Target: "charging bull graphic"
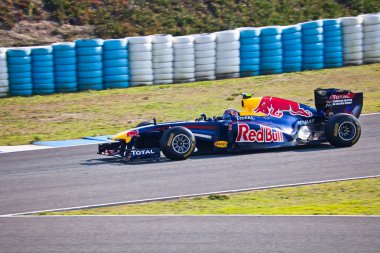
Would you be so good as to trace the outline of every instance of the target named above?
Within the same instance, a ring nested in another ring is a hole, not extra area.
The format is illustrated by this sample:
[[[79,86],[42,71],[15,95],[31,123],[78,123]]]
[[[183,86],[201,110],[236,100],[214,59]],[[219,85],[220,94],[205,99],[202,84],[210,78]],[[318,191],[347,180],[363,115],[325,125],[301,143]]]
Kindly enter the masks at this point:
[[[301,108],[299,103],[284,99],[272,97],[271,97],[266,96],[262,97],[259,104],[254,110],[255,113],[262,113],[278,118],[282,118],[284,110],[288,112],[292,115],[297,115],[305,117],[311,117],[312,113],[309,111],[302,108]]]

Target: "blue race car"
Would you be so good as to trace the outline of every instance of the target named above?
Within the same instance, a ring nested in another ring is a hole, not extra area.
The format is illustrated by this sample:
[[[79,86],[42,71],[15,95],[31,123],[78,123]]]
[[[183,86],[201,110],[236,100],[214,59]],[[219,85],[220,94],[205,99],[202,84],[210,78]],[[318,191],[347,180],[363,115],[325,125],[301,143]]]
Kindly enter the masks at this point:
[[[128,161],[145,160],[159,160],[161,152],[168,158],[172,160],[184,160],[194,154],[203,154],[233,152],[245,151],[320,143],[327,141],[337,147],[348,147],[353,145],[360,139],[361,127],[358,119],[362,109],[363,101],[363,93],[354,93],[348,90],[332,89],[319,89],[314,91],[316,108],[285,99],[268,96],[260,97],[254,97],[250,94],[242,94],[242,107],[240,111],[231,108],[224,111],[222,116],[209,118],[204,114],[194,121],[184,121],[164,123],[157,123],[155,119],[151,122],[142,122],[135,128],[114,135],[108,143],[100,144],[98,152],[100,154],[120,157]]]

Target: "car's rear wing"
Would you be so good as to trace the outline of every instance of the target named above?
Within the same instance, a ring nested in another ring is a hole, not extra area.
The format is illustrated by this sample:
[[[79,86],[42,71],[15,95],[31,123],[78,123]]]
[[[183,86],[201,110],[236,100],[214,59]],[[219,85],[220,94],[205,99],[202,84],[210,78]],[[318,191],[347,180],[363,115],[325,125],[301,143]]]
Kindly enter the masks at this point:
[[[357,118],[359,118],[363,105],[363,92],[355,93],[349,90],[345,90],[333,88],[328,89],[318,89],[314,91],[315,99],[315,105],[317,110],[323,112],[327,118],[335,114],[340,113],[347,113],[353,115]]]

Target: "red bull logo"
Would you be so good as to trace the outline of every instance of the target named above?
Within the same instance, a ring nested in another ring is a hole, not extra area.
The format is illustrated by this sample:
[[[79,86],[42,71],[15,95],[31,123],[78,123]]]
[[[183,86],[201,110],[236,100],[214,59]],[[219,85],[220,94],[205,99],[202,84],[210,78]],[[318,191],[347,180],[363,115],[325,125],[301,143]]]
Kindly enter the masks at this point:
[[[261,125],[260,126],[260,130],[258,130],[250,129],[249,125],[245,124],[239,124],[238,127],[238,134],[236,140],[236,142],[256,142],[260,143],[271,142],[284,142],[283,134],[281,131],[268,127]]]
[[[288,112],[292,115],[297,115],[305,117],[311,117],[312,113],[311,112],[300,107],[300,104],[296,102],[284,99],[272,97],[271,97],[266,96],[262,97],[259,104],[254,110],[255,113],[262,113],[278,118],[282,118],[283,114],[283,112]]]

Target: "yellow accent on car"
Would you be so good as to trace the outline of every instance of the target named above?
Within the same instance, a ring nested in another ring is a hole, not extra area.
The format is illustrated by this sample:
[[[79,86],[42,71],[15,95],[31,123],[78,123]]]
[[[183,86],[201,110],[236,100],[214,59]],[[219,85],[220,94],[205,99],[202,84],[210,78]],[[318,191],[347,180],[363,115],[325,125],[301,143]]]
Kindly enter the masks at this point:
[[[240,116],[265,116],[266,114],[259,112],[260,113],[255,113],[254,111],[258,106],[260,103],[262,97],[255,97],[253,98],[248,98],[242,99],[242,109],[240,113]]]
[[[218,141],[214,143],[214,146],[218,148],[227,148],[228,142],[226,141]]]

